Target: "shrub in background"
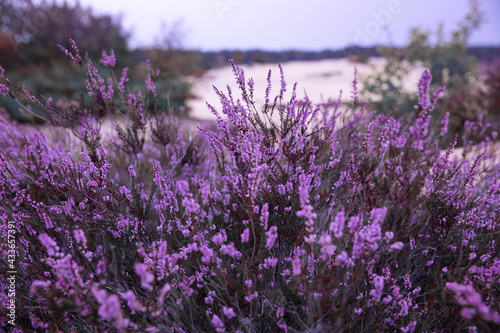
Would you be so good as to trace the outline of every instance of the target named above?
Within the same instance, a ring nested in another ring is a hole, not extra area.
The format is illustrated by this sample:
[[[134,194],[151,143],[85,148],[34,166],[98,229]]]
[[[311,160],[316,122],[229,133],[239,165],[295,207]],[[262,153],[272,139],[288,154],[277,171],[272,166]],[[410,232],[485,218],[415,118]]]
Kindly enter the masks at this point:
[[[454,133],[463,133],[466,122],[476,121],[479,116],[488,117],[497,132],[500,128],[495,109],[491,107],[484,90],[490,84],[483,81],[484,66],[478,66],[476,58],[467,54],[467,43],[474,30],[478,28],[483,20],[483,14],[480,10],[478,1],[472,0],[470,12],[454,32],[449,40],[445,40],[442,24],[434,36],[429,32],[424,32],[418,29],[412,29],[410,42],[400,50],[392,48],[379,47],[379,52],[386,58],[387,62],[382,72],[369,76],[365,82],[363,94],[367,96],[375,96],[372,102],[373,109],[379,112],[387,114],[393,113],[396,106],[398,110],[395,115],[412,114],[411,106],[417,102],[415,96],[403,90],[403,84],[409,72],[417,65],[422,65],[429,70],[433,78],[432,88],[436,89],[440,86],[446,86],[446,91],[437,105],[441,113],[434,116],[433,120],[437,122],[440,117],[448,113],[450,133],[446,139],[452,140]],[[458,142],[458,147],[464,144],[460,136]],[[431,37],[435,37],[436,43],[431,42]]]
[[[321,104],[296,98],[294,85],[290,99],[284,99],[287,88],[282,69],[279,93],[271,94],[271,71],[263,111],[255,108],[253,83],[240,68],[232,65],[240,93],[216,91],[222,106],[208,106],[217,117],[215,127],[192,132],[172,115],[146,106],[147,97],[157,93],[149,71],[146,90],[127,91],[125,79],[102,78],[90,61],[84,62],[75,45],[66,53],[85,69],[91,106],[73,103],[58,105],[51,100],[41,101],[24,89],[20,91],[51,115],[51,124],[67,129],[68,135],[50,143],[45,136],[0,117],[0,215],[4,232],[10,220],[15,221],[17,253],[17,330],[102,332],[109,331],[182,332],[333,331],[370,332],[380,330],[424,331],[461,330],[497,331],[500,325],[499,280],[499,162],[494,150],[495,133],[487,134],[481,121],[467,123],[462,139],[467,144],[471,136],[482,139],[477,147],[465,146],[464,156],[475,155],[470,161],[453,155],[456,137],[446,152],[438,150],[448,129],[447,121],[430,122],[441,89],[430,92],[431,76],[426,70],[420,79],[417,107],[411,120],[370,113],[358,98],[355,78],[350,110],[344,110],[340,100]],[[103,121],[119,109],[125,115],[112,136],[101,132]],[[1,72],[0,93],[13,98],[19,88]],[[7,232],[2,233],[2,267],[7,263]],[[101,59],[105,66],[114,67],[112,56]],[[2,291],[0,302],[4,310],[9,297]],[[113,95],[120,95],[122,104],[113,103]],[[2,274],[0,283],[5,291],[7,282]]]

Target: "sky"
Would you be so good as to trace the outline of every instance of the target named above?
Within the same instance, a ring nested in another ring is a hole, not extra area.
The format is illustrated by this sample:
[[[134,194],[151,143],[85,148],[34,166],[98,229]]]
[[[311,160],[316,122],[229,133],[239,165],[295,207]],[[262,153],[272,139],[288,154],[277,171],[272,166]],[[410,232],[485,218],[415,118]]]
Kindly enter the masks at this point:
[[[370,46],[379,44],[401,46],[408,41],[411,28],[418,28],[436,31],[439,24],[444,23],[445,37],[449,35],[465,17],[469,10],[469,0],[315,0],[309,1],[299,0],[79,0],[84,7],[91,6],[97,14],[105,14],[121,15],[123,26],[131,35],[131,47],[151,46],[160,41],[162,35],[176,27],[183,37],[183,47],[205,51],[229,49],[239,49],[244,50],[257,49],[277,51],[294,49],[315,51],[327,49],[338,49],[351,45]],[[484,14],[484,24],[472,34],[469,45],[500,46],[500,0],[480,0],[480,7]]]

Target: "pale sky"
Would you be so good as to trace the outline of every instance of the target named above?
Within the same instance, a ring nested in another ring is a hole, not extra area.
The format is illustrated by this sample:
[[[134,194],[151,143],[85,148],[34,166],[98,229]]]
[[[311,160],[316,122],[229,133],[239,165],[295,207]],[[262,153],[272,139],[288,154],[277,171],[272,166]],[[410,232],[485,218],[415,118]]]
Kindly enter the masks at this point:
[[[300,0],[79,0],[84,7],[93,6],[95,13],[121,14],[124,28],[132,33],[131,46],[150,46],[160,37],[162,22],[169,26],[182,19],[185,34],[184,47],[202,50],[243,49],[286,50],[293,49],[310,50],[337,49],[354,44],[365,46],[378,44],[402,46],[409,39],[409,31],[413,26],[436,31],[440,22],[445,23],[445,32],[453,31],[468,12],[469,0],[314,0],[310,1]],[[479,0],[485,16],[484,24],[471,36],[470,45],[500,46],[500,0]]]

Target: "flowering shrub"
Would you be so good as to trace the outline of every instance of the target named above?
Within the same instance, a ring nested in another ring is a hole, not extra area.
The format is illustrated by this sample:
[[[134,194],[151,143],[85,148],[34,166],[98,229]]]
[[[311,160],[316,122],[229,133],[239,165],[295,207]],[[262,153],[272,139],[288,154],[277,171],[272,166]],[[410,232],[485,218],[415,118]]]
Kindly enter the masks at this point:
[[[284,99],[287,88],[282,68],[280,91],[272,97],[270,71],[263,110],[256,109],[252,79],[247,80],[242,69],[232,66],[241,93],[238,98],[229,88],[226,94],[216,88],[222,107],[208,106],[217,117],[216,125],[193,132],[171,114],[144,107],[146,98],[156,93],[151,74],[145,91],[128,92],[125,79],[105,78],[74,48],[65,52],[86,70],[88,95],[95,101],[91,106],[76,102],[61,105],[35,98],[1,74],[0,93],[14,98],[20,89],[51,115],[51,124],[67,129],[68,135],[53,143],[40,133],[0,117],[0,215],[4,232],[14,220],[17,234],[16,324],[19,331],[152,332],[371,331],[498,331],[500,324],[499,206],[500,202],[499,162],[494,151],[495,132],[486,136],[483,122],[468,123],[462,139],[483,137],[478,147],[466,145],[463,156],[475,155],[470,161],[452,154],[457,138],[445,153],[439,150],[447,130],[447,119],[435,124],[430,122],[441,89],[430,93],[431,74],[424,72],[419,83],[418,104],[410,120],[368,113],[358,97],[355,78],[350,109],[344,109],[340,100],[321,104],[296,98],[294,85],[290,99]],[[114,134],[106,137],[101,128],[105,119],[119,110],[126,116],[124,124],[116,123]],[[7,232],[2,233],[2,270],[7,260]],[[103,55],[104,64],[113,68],[112,53]],[[4,291],[0,297],[2,313],[9,299]],[[113,94],[119,94],[122,104],[113,103]],[[2,274],[0,283],[5,291],[8,282]],[[8,317],[2,314],[2,327],[8,327]]]

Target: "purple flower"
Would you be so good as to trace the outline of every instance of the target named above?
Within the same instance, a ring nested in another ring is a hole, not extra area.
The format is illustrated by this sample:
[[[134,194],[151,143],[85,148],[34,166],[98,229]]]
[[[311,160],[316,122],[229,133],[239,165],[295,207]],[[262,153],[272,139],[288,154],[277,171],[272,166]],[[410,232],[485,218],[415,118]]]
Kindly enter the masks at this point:
[[[186,196],[189,190],[189,184],[186,180],[182,180],[182,179],[178,181],[176,185],[177,190],[181,196]]]
[[[412,321],[405,327],[401,327],[401,331],[405,333],[413,333],[415,330],[417,322],[416,321]]]
[[[129,173],[131,177],[135,177],[136,175],[135,169],[133,165],[130,165],[128,168]]]
[[[301,262],[300,258],[294,258],[292,262],[293,269],[292,271],[295,276],[297,276],[301,274]]]
[[[146,91],[150,91],[152,92],[154,97],[156,97],[156,93],[155,86],[153,80],[151,76],[151,73],[149,73],[147,78],[146,81]],[[151,66],[149,60],[149,58],[147,62],[148,66],[148,69],[151,70]]]
[[[384,278],[380,276],[374,276],[373,281],[374,289],[370,291],[371,300],[376,303],[380,302],[381,297],[382,295],[384,284]]]
[[[106,52],[106,51],[103,50],[102,53],[102,58],[100,61],[103,65],[107,67],[112,68],[115,66],[116,62],[115,53],[114,55],[114,50],[111,50],[109,57]]]
[[[210,261],[210,259],[213,255],[213,250],[209,248],[205,245],[204,245],[200,247],[199,246],[199,250],[203,255],[201,259],[203,263],[208,264]]]
[[[262,225],[264,226],[264,229],[267,229],[267,224],[269,216],[268,205],[266,202],[262,207],[260,220]]]
[[[431,107],[431,104],[429,100],[429,88],[432,80],[432,76],[429,72],[428,70],[425,70],[422,75],[420,81],[419,79],[418,88],[419,104],[422,109],[422,110],[426,111],[427,110]]]
[[[148,268],[146,264],[140,263],[136,263],[134,266],[136,274],[141,278],[141,286],[145,289],[146,289],[152,292],[153,288],[151,284],[154,280],[154,278],[153,274],[148,271]]]
[[[120,298],[116,295],[110,295],[108,298],[106,291],[100,289],[96,286],[92,286],[91,289],[92,293],[97,301],[100,305],[98,313],[102,320],[111,321],[116,328],[121,329],[128,327],[128,320],[123,318],[123,314],[121,310]]]
[[[350,233],[354,233],[355,232],[360,219],[360,217],[358,216],[354,216],[349,219],[348,228]]]
[[[405,245],[401,242],[396,242],[392,244],[389,247],[389,248],[388,252],[391,253],[395,251],[397,251],[401,250],[404,246]]]
[[[132,314],[134,314],[136,310],[137,311],[146,311],[146,309],[140,302],[136,297],[134,292],[130,290],[129,290],[123,294],[122,298],[127,301],[127,304],[131,310]]]
[[[272,226],[266,233],[267,239],[266,243],[266,247],[267,249],[271,249],[274,245],[276,240],[278,237],[277,231],[277,227],[276,226]]]
[[[235,249],[234,242],[230,242],[232,243],[228,245],[222,245],[221,248],[221,252],[230,256],[230,257],[237,258],[241,258],[241,252],[240,252]]]
[[[285,195],[286,191],[286,189],[284,185],[283,184],[279,184],[281,185],[278,185],[278,191],[280,195]]]
[[[279,93],[279,97],[281,101],[282,100],[285,92],[286,92],[286,82],[284,76],[283,68],[281,64],[279,64],[280,73],[281,77],[281,88]]]
[[[127,67],[123,68],[122,75],[118,84],[118,90],[123,94],[125,90],[125,83],[129,81],[129,79],[127,75],[127,73],[129,69],[130,68]]]
[[[218,233],[212,237],[212,242],[216,245],[220,245],[224,242],[224,238],[221,233]]]
[[[4,84],[0,84],[0,95],[7,96],[9,93],[9,88]]]
[[[85,248],[86,246],[87,240],[83,231],[84,230],[79,229],[75,229],[77,230],[74,230],[74,235],[76,242],[82,244]]]
[[[335,237],[338,238],[342,237],[343,233],[344,226],[345,220],[345,212],[341,212],[337,213],[335,220],[332,223],[329,230],[333,232]]]
[[[248,242],[249,240],[250,233],[248,228],[246,229],[245,229],[241,235],[241,241],[244,243]]]
[[[236,315],[232,307],[228,307],[224,306],[223,308],[223,312],[225,316],[229,319],[234,318]]]
[[[384,220],[387,213],[387,207],[382,207],[384,208],[377,208],[373,209],[370,213],[372,222],[374,224],[380,224]]]
[[[448,129],[449,117],[450,115],[448,111],[445,116],[442,118],[441,123],[442,128],[441,129],[440,136],[444,136],[447,133]]]
[[[252,287],[253,283],[253,281],[251,280],[246,280],[244,283],[246,287],[250,289]]]
[[[38,238],[42,244],[46,249],[49,256],[55,256],[58,251],[59,251],[59,246],[58,248],[57,244],[51,237],[44,233],[44,234],[39,235]]]
[[[221,319],[217,315],[213,315],[212,319],[211,321],[213,325],[217,328],[221,328],[225,326],[224,325]]]
[[[189,214],[194,213],[199,211],[200,207],[198,203],[193,199],[191,198],[186,197],[182,200],[182,204],[185,208],[186,213]]]

